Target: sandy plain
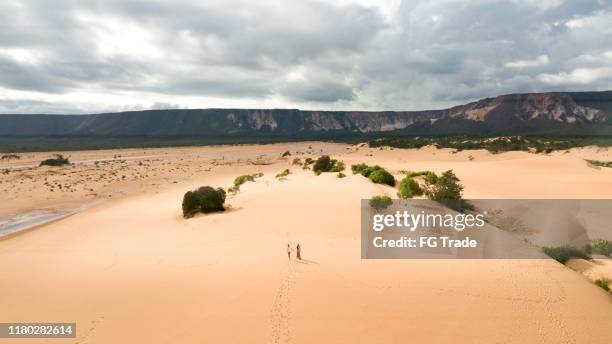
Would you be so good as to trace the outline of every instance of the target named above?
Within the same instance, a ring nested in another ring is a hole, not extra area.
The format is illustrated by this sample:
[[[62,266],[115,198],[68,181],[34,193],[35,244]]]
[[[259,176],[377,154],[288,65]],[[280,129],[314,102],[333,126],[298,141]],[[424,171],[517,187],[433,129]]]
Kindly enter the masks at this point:
[[[388,343],[402,342],[527,343],[608,343],[612,341],[612,297],[590,281],[589,277],[551,260],[360,260],[360,199],[382,194],[395,196],[394,188],[370,183],[366,178],[346,172],[346,179],[327,172],[319,176],[291,164],[292,159],[329,154],[348,165],[362,162],[384,166],[399,177],[402,170],[454,170],[465,187],[465,198],[589,198],[606,199],[612,197],[612,169],[597,169],[587,165],[583,159],[612,160],[609,150],[590,147],[546,155],[515,152],[492,154],[485,151],[454,151],[427,147],[417,150],[381,149],[317,142],[287,144],[64,152],[76,164],[59,168],[32,167],[51,153],[25,153],[21,159],[1,163],[0,188],[0,218],[39,209],[71,209],[95,200],[105,200],[77,214],[0,241],[0,322],[77,322],[77,339],[48,340],[60,343]],[[243,185],[239,194],[228,196],[228,212],[182,219],[180,207],[183,192],[204,185],[228,187],[239,174],[263,172],[264,177]],[[302,245],[304,261],[287,260],[286,243]],[[280,181],[273,176],[287,167],[292,173]],[[593,276],[608,275],[609,268],[598,268]],[[40,343],[21,338],[18,343]],[[285,159],[281,156],[286,150],[292,154]]]

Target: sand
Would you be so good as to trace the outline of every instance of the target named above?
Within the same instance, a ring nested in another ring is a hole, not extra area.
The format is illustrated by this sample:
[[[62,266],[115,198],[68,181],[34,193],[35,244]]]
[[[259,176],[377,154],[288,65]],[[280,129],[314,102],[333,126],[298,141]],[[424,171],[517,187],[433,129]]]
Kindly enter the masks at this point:
[[[608,151],[587,148],[545,155],[516,152],[493,155],[483,151],[453,152],[429,147],[418,150],[381,150],[323,143],[298,143],[259,146],[193,147],[145,151],[166,157],[150,158],[146,170],[136,159],[127,161],[122,171],[133,179],[97,178],[119,169],[118,163],[14,171],[2,176],[4,214],[46,207],[60,207],[101,197],[109,200],[80,213],[0,242],[0,322],[77,322],[77,339],[53,339],[59,343],[381,343],[403,342],[522,343],[608,343],[612,341],[612,297],[580,274],[551,260],[360,260],[360,199],[379,194],[395,195],[394,188],[373,184],[348,170],[346,179],[328,173],[318,177],[291,164],[292,157],[316,156],[323,150],[350,164],[359,162],[376,163],[393,170],[454,170],[464,185],[467,198],[609,198],[612,193],[612,169],[593,169],[583,159],[611,160]],[[236,175],[263,171],[264,177],[243,185],[240,192],[227,198],[231,208],[226,212],[183,220],[179,205],[184,192],[202,185],[229,186]],[[83,188],[93,191],[57,192],[39,186],[46,176],[60,183],[82,179]],[[69,152],[72,158],[102,159],[111,154],[142,156],[141,150],[117,151]],[[302,245],[304,261],[287,260],[286,243]],[[273,175],[289,167],[292,173],[282,182]],[[286,149],[293,153],[287,160],[279,157]],[[30,153],[33,161],[48,153]],[[18,343],[40,343],[22,339]]]
[[[595,258],[589,261],[582,259],[570,259],[566,264],[567,266],[576,271],[581,273],[591,280],[594,281],[600,279],[609,280],[612,284],[612,260],[605,258]]]

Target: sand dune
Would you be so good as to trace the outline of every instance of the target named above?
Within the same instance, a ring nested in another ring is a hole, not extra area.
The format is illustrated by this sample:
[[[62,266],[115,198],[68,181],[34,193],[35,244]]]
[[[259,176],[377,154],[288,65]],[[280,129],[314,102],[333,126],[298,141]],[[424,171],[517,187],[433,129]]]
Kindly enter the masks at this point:
[[[174,158],[162,159],[151,166],[158,169],[156,180],[144,178],[132,191],[121,194],[124,183],[108,188],[90,182],[112,200],[68,218],[0,242],[0,322],[64,321],[77,323],[78,338],[53,342],[87,343],[386,343],[402,342],[527,343],[608,343],[612,341],[612,298],[581,275],[551,260],[360,260],[360,199],[379,194],[395,195],[394,188],[372,184],[363,177],[350,174],[341,180],[333,174],[315,175],[278,158],[284,150],[305,151],[312,143],[300,144],[211,148],[225,150],[224,164],[213,164],[210,158],[186,157],[208,148],[176,149],[183,160],[184,171],[173,170]],[[612,191],[612,170],[592,170],[581,159],[594,156],[604,161],[610,153],[586,149],[546,156],[523,153],[491,154],[481,151],[455,153],[429,148],[418,150],[376,150],[318,143],[317,150],[331,151],[347,163],[365,162],[383,165],[395,171],[429,169],[440,172],[452,167],[464,183],[467,197],[559,198],[609,198]],[[183,220],[179,203],[184,192],[202,185],[229,186],[236,174],[263,171],[265,177],[243,185],[239,193],[228,198],[232,208],[226,212]],[[11,208],[15,210],[43,205],[46,197],[23,191],[28,201]],[[284,249],[287,243],[302,245],[304,261],[288,260]],[[267,153],[270,165],[251,165],[246,160]],[[286,167],[293,172],[282,182],[272,176]],[[19,344],[40,342],[20,339]],[[63,200],[53,198],[45,201],[52,203]],[[197,172],[209,166],[213,171]]]

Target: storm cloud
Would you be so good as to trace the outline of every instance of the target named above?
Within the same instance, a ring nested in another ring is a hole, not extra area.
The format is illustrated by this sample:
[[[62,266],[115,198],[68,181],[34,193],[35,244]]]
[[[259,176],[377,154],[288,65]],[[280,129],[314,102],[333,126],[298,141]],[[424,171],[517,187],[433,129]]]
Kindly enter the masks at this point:
[[[5,0],[0,3],[0,113],[89,113],[169,106],[176,108],[236,107],[326,109],[410,110],[445,107],[480,98],[505,93],[566,90],[612,90],[612,5],[607,0],[516,0],[510,1],[472,0],[387,1],[349,0],[333,2],[310,0],[278,1],[113,0],[107,1],[45,0]]]

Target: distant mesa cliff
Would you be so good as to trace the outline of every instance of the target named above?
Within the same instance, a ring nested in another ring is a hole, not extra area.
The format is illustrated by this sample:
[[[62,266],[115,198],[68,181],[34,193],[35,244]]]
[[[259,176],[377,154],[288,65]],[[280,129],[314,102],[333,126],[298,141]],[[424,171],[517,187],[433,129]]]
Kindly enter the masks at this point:
[[[0,115],[0,137],[119,137],[175,138],[180,137],[228,137],[244,135],[312,138],[331,137],[335,134],[350,135],[390,132],[409,135],[450,135],[459,134],[482,135],[511,134],[608,134],[612,116],[612,91],[600,92],[564,92],[503,95],[441,110],[419,111],[388,111],[376,112],[354,111],[304,111],[293,109],[204,109],[182,110],[155,110],[86,115]]]

